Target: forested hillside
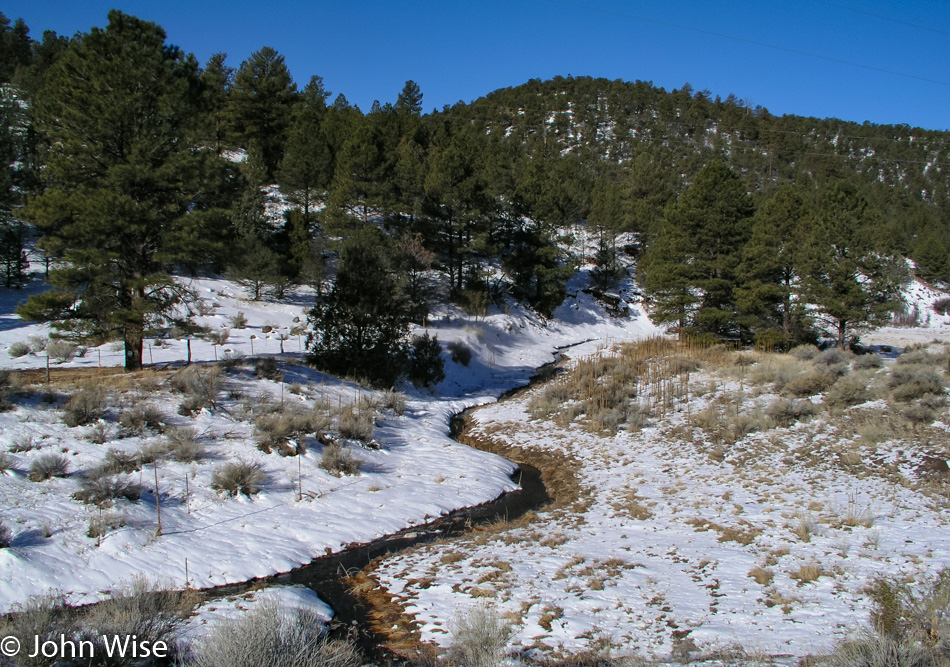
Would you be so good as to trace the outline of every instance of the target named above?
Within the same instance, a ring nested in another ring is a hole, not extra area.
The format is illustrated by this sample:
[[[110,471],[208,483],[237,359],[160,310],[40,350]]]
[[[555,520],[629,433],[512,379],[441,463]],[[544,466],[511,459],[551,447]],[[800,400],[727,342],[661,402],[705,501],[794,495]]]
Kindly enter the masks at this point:
[[[900,310],[899,286],[908,276],[903,257],[913,258],[921,278],[950,281],[947,132],[770,114],[761,107],[685,87],[668,92],[649,83],[573,77],[531,82],[424,115],[420,86],[408,80],[393,103],[377,104],[365,112],[327,91],[319,75],[295,83],[281,55],[266,45],[239,62],[220,52],[204,64],[167,42],[160,27],[113,10],[107,26],[66,38],[47,31],[36,41],[24,23],[0,17],[0,77],[3,81],[0,192],[3,233],[2,267],[7,288],[25,279],[24,251],[32,228],[39,237],[53,290],[21,307],[21,316],[55,322],[62,334],[87,341],[124,340],[128,368],[140,366],[144,336],[190,326],[190,296],[170,276],[203,271],[221,272],[245,286],[251,298],[281,297],[292,284],[310,284],[319,296],[310,321],[312,361],[338,373],[360,358],[375,381],[385,384],[404,373],[425,375],[432,342],[405,340],[406,323],[423,321],[435,301],[447,299],[476,315],[514,298],[549,316],[565,297],[567,280],[583,262],[594,262],[597,288],[612,290],[634,258],[654,319],[691,335],[786,346],[825,334],[845,346],[866,326],[883,322]],[[569,251],[567,233],[581,220],[596,232],[600,248],[584,257]],[[274,208],[275,183],[288,206]]]

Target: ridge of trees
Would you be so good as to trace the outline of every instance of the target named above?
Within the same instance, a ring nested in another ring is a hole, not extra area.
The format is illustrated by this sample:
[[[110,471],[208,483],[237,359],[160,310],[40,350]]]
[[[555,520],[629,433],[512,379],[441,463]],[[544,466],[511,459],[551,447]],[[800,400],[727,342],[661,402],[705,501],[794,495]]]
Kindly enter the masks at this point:
[[[410,321],[423,322],[435,298],[448,298],[477,316],[513,297],[549,317],[560,304],[579,261],[595,261],[594,280],[607,291],[625,274],[618,253],[640,255],[639,272],[656,319],[691,334],[788,344],[825,332],[843,345],[865,326],[882,321],[893,307],[903,274],[895,257],[910,256],[925,279],[950,282],[947,132],[787,116],[777,117],[730,96],[724,100],[687,86],[668,92],[651,84],[579,77],[532,81],[424,115],[419,84],[408,80],[393,104],[376,102],[367,113],[327,90],[318,75],[299,89],[279,52],[264,46],[233,68],[224,53],[215,53],[204,66],[166,41],[161,27],[112,11],[108,27],[66,39],[48,31],[36,42],[24,24],[0,17],[0,77],[3,83],[1,157],[11,157],[0,179],[1,260],[9,286],[22,279],[23,218],[38,227],[54,290],[27,303],[20,314],[58,322],[63,336],[125,340],[127,367],[141,364],[141,337],[188,316],[188,295],[174,292],[173,271],[208,269],[226,272],[247,287],[251,298],[283,294],[292,283],[313,284],[320,298],[312,314],[312,359],[337,371],[371,348],[334,348],[326,334],[379,308],[346,296],[347,266],[376,266],[366,276],[389,300],[392,331],[353,334],[385,337],[374,349],[406,358],[408,345],[400,333]],[[589,257],[570,256],[565,233],[580,220],[595,231],[599,249]],[[268,214],[265,187],[276,183],[293,207],[280,220]],[[399,365],[374,364],[381,383],[393,382]],[[639,239],[632,247],[617,247],[622,232]],[[97,99],[93,90],[112,90],[112,97]],[[444,276],[440,296],[432,270]]]

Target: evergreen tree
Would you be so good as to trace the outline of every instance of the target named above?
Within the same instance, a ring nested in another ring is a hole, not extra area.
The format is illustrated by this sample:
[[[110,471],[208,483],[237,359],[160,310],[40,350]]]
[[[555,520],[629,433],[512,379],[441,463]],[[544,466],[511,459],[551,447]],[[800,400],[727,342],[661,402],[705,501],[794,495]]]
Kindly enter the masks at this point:
[[[184,249],[179,243],[190,226],[207,224],[213,215],[200,204],[202,164],[190,147],[189,132],[196,115],[198,86],[196,62],[165,42],[165,33],[159,26],[112,10],[106,30],[96,28],[78,38],[49,71],[44,93],[33,110],[40,130],[57,150],[50,153],[43,175],[48,188],[28,205],[25,215],[44,232],[43,247],[65,258],[65,266],[49,273],[54,290],[31,298],[18,312],[28,319],[48,319],[63,332],[99,341],[118,338],[124,342],[126,369],[141,367],[143,339],[149,330],[179,316],[186,291],[164,272],[170,263],[208,251],[215,243],[212,236],[201,234],[199,243]]]
[[[416,82],[410,80],[405,83],[404,87],[398,96],[395,108],[397,113],[409,115],[420,116],[422,112],[422,103],[423,95],[419,86]]]
[[[200,75],[203,86],[202,97],[202,115],[199,132],[202,139],[209,142],[220,155],[230,140],[230,130],[228,114],[228,101],[234,78],[234,69],[226,64],[227,53],[218,52],[213,54],[209,59]]]
[[[331,150],[323,129],[323,122],[327,112],[325,101],[329,94],[323,87],[322,78],[314,76],[302,92],[294,116],[294,122],[290,129],[283,159],[280,166],[279,182],[290,200],[302,207],[305,220],[309,222],[312,209],[329,185],[333,169]]]
[[[818,324],[843,348],[862,330],[884,324],[898,305],[901,284],[907,280],[904,260],[880,254],[868,238],[867,230],[876,226],[875,213],[864,196],[851,183],[841,182],[830,187],[821,195],[815,237],[809,249],[808,268],[805,283],[805,299],[815,307]]]
[[[740,322],[745,329],[760,332],[771,330],[781,331],[781,337],[787,349],[794,339],[803,337],[801,290],[805,273],[807,256],[805,249],[813,236],[815,226],[814,213],[804,190],[796,186],[786,185],[779,188],[757,208],[753,221],[751,237],[743,250],[743,260],[739,270],[741,282],[736,291],[737,307],[740,313]]]
[[[256,150],[263,165],[265,181],[272,183],[283,155],[285,141],[292,117],[292,109],[296,96],[296,86],[286,66],[284,57],[270,47],[264,46],[241,64],[234,78],[234,84],[230,95],[231,115],[235,134],[243,140],[246,148]]]
[[[330,373],[364,378],[376,386],[392,386],[404,371],[408,341],[409,304],[404,291],[404,284],[394,267],[393,252],[389,241],[376,227],[367,227],[357,231],[343,242],[340,253],[339,270],[332,290],[317,302],[309,317],[313,330],[308,339],[311,363]]]

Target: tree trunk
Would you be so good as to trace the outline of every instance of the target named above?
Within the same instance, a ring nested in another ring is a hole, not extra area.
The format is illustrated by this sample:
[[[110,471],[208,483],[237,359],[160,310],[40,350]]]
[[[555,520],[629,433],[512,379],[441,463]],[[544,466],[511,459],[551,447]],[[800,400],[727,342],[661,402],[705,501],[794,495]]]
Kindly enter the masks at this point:
[[[125,359],[125,370],[138,370],[142,368],[143,348],[144,337],[140,334],[127,334],[124,341]]]
[[[846,341],[847,321],[843,320],[838,320],[838,347],[843,350],[845,349],[846,345]]]

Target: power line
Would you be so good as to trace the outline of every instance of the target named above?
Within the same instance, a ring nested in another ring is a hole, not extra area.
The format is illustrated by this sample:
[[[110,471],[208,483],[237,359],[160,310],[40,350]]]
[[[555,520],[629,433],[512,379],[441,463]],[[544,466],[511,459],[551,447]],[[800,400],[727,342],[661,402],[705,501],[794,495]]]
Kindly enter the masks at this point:
[[[947,31],[932,27],[886,16],[851,7],[845,5],[824,0],[812,0],[815,2],[857,13],[908,26],[923,30],[945,35],[950,35],[950,31]]]
[[[623,17],[645,22],[716,37],[784,52],[827,61],[877,72],[925,82],[950,87],[950,82],[934,79],[864,64],[806,51],[786,47],[741,37],[650,18],[610,9],[601,8],[565,0],[546,0],[552,3]]]

